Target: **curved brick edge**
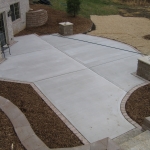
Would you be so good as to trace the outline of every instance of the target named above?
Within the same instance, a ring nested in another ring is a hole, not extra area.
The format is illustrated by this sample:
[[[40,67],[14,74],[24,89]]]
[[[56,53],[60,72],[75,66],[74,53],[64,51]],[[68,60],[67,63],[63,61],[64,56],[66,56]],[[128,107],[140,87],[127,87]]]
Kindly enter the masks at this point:
[[[91,143],[76,129],[64,115],[53,105],[50,101],[38,88],[34,83],[22,81],[12,80],[1,78],[0,77],[0,81],[14,82],[18,83],[27,84],[31,85],[32,87],[37,93],[46,103],[57,115],[65,124],[77,137],[81,140],[84,145]]]
[[[13,125],[15,131],[23,146],[28,150],[38,150],[42,149],[40,150],[50,150],[37,136],[32,129],[30,125],[30,124],[25,116],[20,110],[20,109],[11,102],[8,100],[0,96],[0,108],[8,117]]]
[[[138,85],[133,88],[129,91],[127,93],[124,97],[122,101],[121,100],[120,109],[121,111],[126,120],[131,123],[131,124],[137,128],[142,129],[142,127],[137,123],[129,117],[126,111],[125,106],[127,101],[133,92],[139,88],[144,86],[150,83],[150,82],[146,81],[145,83]]]
[[[85,145],[69,148],[63,148],[51,149],[46,146],[38,137],[34,132],[29,123],[27,119],[20,109],[7,99],[0,96],[0,108],[8,117],[12,123],[15,131],[23,146],[28,150],[93,150],[98,148],[101,149],[101,148],[104,149],[104,147],[109,149],[110,150],[121,150],[111,139],[107,138],[100,140],[91,144],[89,143]],[[35,86],[33,83],[32,86]]]

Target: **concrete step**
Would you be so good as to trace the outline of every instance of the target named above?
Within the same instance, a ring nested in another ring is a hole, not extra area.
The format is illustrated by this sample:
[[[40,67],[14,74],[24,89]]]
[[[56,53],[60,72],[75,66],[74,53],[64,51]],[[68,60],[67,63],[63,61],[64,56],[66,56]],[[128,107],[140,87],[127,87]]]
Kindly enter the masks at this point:
[[[129,150],[150,150],[150,138],[149,140],[145,140],[147,141],[142,142]]]
[[[113,140],[117,145],[121,145],[121,144],[126,142],[130,140],[136,136],[142,133],[144,131],[139,130],[141,129],[136,128],[134,129],[133,129],[113,139]]]
[[[140,147],[141,145],[142,149],[140,150],[145,150],[147,146],[145,147],[143,147],[147,144],[143,144],[148,142],[148,140],[150,140],[150,130],[149,132],[148,130],[144,132],[135,137],[128,141],[120,145],[120,148],[123,150],[132,150],[134,147],[139,146]],[[150,146],[150,142],[149,143],[149,148]]]

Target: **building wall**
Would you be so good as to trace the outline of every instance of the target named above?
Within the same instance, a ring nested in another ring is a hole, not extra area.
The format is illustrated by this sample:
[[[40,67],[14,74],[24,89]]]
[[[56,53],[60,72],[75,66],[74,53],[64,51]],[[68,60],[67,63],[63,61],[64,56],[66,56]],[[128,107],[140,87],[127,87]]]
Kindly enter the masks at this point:
[[[19,32],[25,28],[26,26],[26,12],[30,11],[29,10],[29,0],[0,0],[0,13],[3,13],[4,15],[5,33],[6,31],[6,40],[9,44],[13,43],[14,35],[15,34]],[[20,6],[20,18],[16,20],[13,23],[10,16],[9,18],[7,14],[10,9],[10,5],[15,3],[19,2]]]
[[[16,20],[12,23],[13,27],[13,31],[15,35],[16,34],[22,30],[26,27],[26,12],[30,11],[29,10],[29,0],[8,0],[10,5],[15,3],[19,2],[20,6],[20,18]]]

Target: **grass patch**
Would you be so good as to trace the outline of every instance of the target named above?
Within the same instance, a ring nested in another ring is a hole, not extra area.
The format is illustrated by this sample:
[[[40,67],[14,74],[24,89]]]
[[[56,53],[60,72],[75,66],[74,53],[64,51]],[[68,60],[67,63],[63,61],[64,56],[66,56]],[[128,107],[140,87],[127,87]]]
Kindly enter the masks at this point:
[[[90,18],[90,15],[116,15],[118,14],[124,16],[128,16],[130,13],[130,16],[140,17],[144,17],[149,18],[149,8],[150,4],[148,3],[146,3],[146,6],[148,7],[143,7],[144,5],[145,4],[141,5],[139,4],[134,2],[134,1],[124,3],[120,0],[81,0],[81,9],[79,13],[79,15],[86,18]],[[50,0],[52,5],[51,7],[57,10],[60,10],[66,12],[66,0]],[[137,13],[136,14],[132,12],[136,12],[136,11],[140,11],[140,14],[137,15]],[[37,1],[39,0],[35,0],[33,1]]]
[[[90,18],[90,15],[112,15],[119,14],[119,9],[123,7],[127,7],[127,5],[119,3],[120,2],[116,2],[113,0],[81,0],[81,12],[80,10],[79,15],[84,16],[82,17]],[[51,6],[55,9],[59,10],[66,11],[66,0],[50,0],[53,6]]]

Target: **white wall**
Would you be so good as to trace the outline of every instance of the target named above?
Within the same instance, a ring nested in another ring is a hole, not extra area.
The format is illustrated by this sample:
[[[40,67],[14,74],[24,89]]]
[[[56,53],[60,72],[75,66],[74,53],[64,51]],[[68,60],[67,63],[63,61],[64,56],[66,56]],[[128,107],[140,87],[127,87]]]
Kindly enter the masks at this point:
[[[12,42],[13,44],[13,40],[14,36],[13,35],[19,32],[25,28],[26,26],[26,12],[30,11],[29,10],[29,0],[0,0],[0,13],[3,13],[4,15],[4,21],[5,25],[6,37],[7,42],[11,44]],[[16,20],[13,22],[11,21],[11,17],[7,17],[9,16],[7,15],[9,10],[10,10],[10,5],[15,3],[19,2],[20,6],[20,18]]]

